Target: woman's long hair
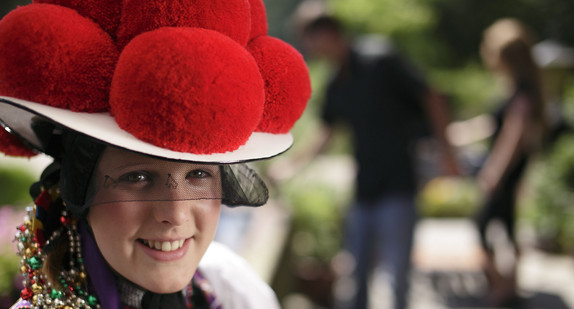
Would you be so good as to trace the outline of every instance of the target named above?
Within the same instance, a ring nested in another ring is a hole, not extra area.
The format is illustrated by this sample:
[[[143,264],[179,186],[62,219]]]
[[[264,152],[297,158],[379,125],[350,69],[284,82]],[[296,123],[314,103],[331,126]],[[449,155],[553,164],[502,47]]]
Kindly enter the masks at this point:
[[[486,65],[494,71],[504,74],[510,81],[515,88],[525,85],[528,87],[529,97],[533,102],[533,120],[541,124],[541,128],[546,128],[546,115],[545,100],[543,94],[542,74],[532,55],[532,51],[533,43],[529,31],[517,19],[506,18],[497,21],[486,29],[483,34],[483,40],[481,46],[481,55]]]

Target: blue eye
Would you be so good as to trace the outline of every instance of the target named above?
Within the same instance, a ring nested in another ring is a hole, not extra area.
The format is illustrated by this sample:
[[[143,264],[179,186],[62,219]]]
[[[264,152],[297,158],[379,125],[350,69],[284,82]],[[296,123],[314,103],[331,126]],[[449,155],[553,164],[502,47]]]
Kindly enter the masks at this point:
[[[146,173],[142,172],[133,172],[123,175],[119,178],[119,182],[131,183],[135,184],[138,183],[142,183],[151,181],[151,177]]]
[[[211,173],[208,172],[204,170],[198,169],[194,170],[192,170],[192,171],[188,173],[187,178],[207,178],[212,176]]]

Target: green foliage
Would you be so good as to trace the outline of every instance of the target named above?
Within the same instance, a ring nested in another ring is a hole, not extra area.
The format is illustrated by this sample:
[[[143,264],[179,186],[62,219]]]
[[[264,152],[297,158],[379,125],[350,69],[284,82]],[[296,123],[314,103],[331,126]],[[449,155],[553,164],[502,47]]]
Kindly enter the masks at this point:
[[[324,155],[318,158],[298,173],[295,177],[283,183],[280,188],[282,198],[292,211],[294,238],[292,244],[292,251],[300,258],[312,258],[319,261],[328,263],[333,256],[340,250],[342,233],[343,217],[352,195],[352,187],[353,169],[351,161],[345,156]]]
[[[429,1],[417,0],[355,0],[351,1],[345,0],[331,0],[330,3],[335,14],[340,16],[352,29],[364,33],[382,33],[393,36],[399,33],[416,32],[431,26],[434,22],[435,15],[434,15]]]
[[[574,206],[572,202],[574,198],[574,135],[565,135],[556,142],[553,149],[533,171],[531,176],[532,197],[528,205],[528,210],[525,215],[534,225],[538,236],[541,240],[552,243],[553,249],[565,252],[574,252]]]
[[[436,63],[441,62],[443,58],[449,58],[448,51],[430,32],[435,26],[437,16],[432,5],[433,1],[415,0],[357,0],[353,1],[343,0],[331,0],[329,2],[335,15],[341,19],[351,32],[356,34],[373,33],[382,34],[390,38],[401,52],[407,55],[417,65],[425,69]]]
[[[570,87],[567,87],[567,89],[565,89],[562,101],[563,106],[562,107],[562,113],[567,123],[572,124],[570,125],[574,124],[574,83],[569,83]]]
[[[458,119],[466,119],[484,113],[492,111],[502,97],[502,90],[499,85],[495,82],[492,75],[484,70],[480,64],[471,62],[467,65],[456,70],[450,69],[439,69],[433,70],[428,77],[441,92],[449,95],[453,118]]]
[[[20,6],[28,4],[32,2],[32,0],[2,0],[0,4],[0,17],[4,16],[6,14],[18,6]]]
[[[478,59],[478,50],[484,29],[499,18],[513,17],[522,21],[532,30],[536,41],[551,38],[574,46],[574,19],[570,17],[574,7],[574,1],[555,0],[386,0],[327,0],[335,15],[340,17],[354,33],[379,33],[389,36],[403,52],[411,57],[415,63],[424,68],[428,68],[439,65],[454,68]]]
[[[14,281],[19,274],[19,265],[20,259],[16,253],[14,238],[18,222],[22,222],[26,212],[17,210],[9,206],[5,206],[0,208],[0,303],[8,299],[8,302],[12,302],[16,300],[11,298],[16,294],[18,294],[14,285]]]
[[[519,19],[531,29],[536,40],[542,40],[548,38],[552,38],[568,44],[574,44],[574,34],[570,30],[574,25],[574,21],[571,17],[571,13],[574,9],[574,2],[561,0],[436,0],[433,5],[437,21],[435,32],[438,38],[450,46],[452,58],[450,64],[455,65],[463,64],[470,59],[477,59],[477,51],[482,35],[483,30],[499,18],[511,17]]]
[[[308,64],[312,89],[312,95],[303,114],[302,118],[296,124],[294,135],[304,134],[305,128],[304,128],[310,121],[314,121],[319,115],[324,98],[326,85],[328,80],[331,75],[332,69],[326,61],[309,61]]]
[[[290,203],[293,213],[293,227],[295,232],[293,244],[293,250],[299,257],[312,257],[324,262],[328,263],[333,256],[339,251],[342,231],[341,218],[341,203],[346,200],[343,196],[332,187],[318,182],[313,183],[303,182],[296,183],[292,182],[287,188],[286,196],[289,196]]]
[[[0,166],[0,206],[4,205],[23,206],[30,204],[32,200],[29,194],[29,186],[36,181],[30,172],[24,168],[11,166]]]
[[[19,260],[16,254],[11,252],[14,251],[10,248],[4,252],[9,252],[13,254],[0,254],[0,297],[8,297],[12,293],[14,288],[13,285],[14,280],[18,274],[19,264]]]

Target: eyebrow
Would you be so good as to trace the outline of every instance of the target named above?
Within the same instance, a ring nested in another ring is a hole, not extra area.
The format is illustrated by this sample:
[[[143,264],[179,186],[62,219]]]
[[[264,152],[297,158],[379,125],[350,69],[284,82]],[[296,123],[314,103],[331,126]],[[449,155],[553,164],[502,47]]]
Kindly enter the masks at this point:
[[[116,171],[122,171],[126,169],[132,169],[145,168],[154,164],[150,163],[134,162],[126,162],[118,165],[112,164],[108,166],[109,170]],[[108,172],[110,171],[105,171]]]
[[[157,163],[159,162],[148,162],[135,159],[132,161],[122,162],[117,165],[113,163],[108,166],[108,170],[104,172],[107,173],[111,171],[122,171],[128,169],[138,169],[155,171],[157,166],[161,166],[164,167],[165,162]],[[220,165],[216,164],[204,164],[188,162],[182,162],[182,166],[175,168],[178,169],[204,169],[213,172],[220,170]]]

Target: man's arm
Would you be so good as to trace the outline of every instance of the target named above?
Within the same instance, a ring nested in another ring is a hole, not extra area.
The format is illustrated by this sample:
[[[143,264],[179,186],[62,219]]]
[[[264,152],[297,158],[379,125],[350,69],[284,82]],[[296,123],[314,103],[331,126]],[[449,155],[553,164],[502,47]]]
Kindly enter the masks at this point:
[[[446,130],[447,126],[450,121],[450,117],[447,106],[446,101],[442,95],[431,89],[424,95],[423,101],[423,105],[432,130],[439,144],[441,155],[441,166],[445,174],[450,175],[460,175],[461,173],[453,148],[446,136]]]

